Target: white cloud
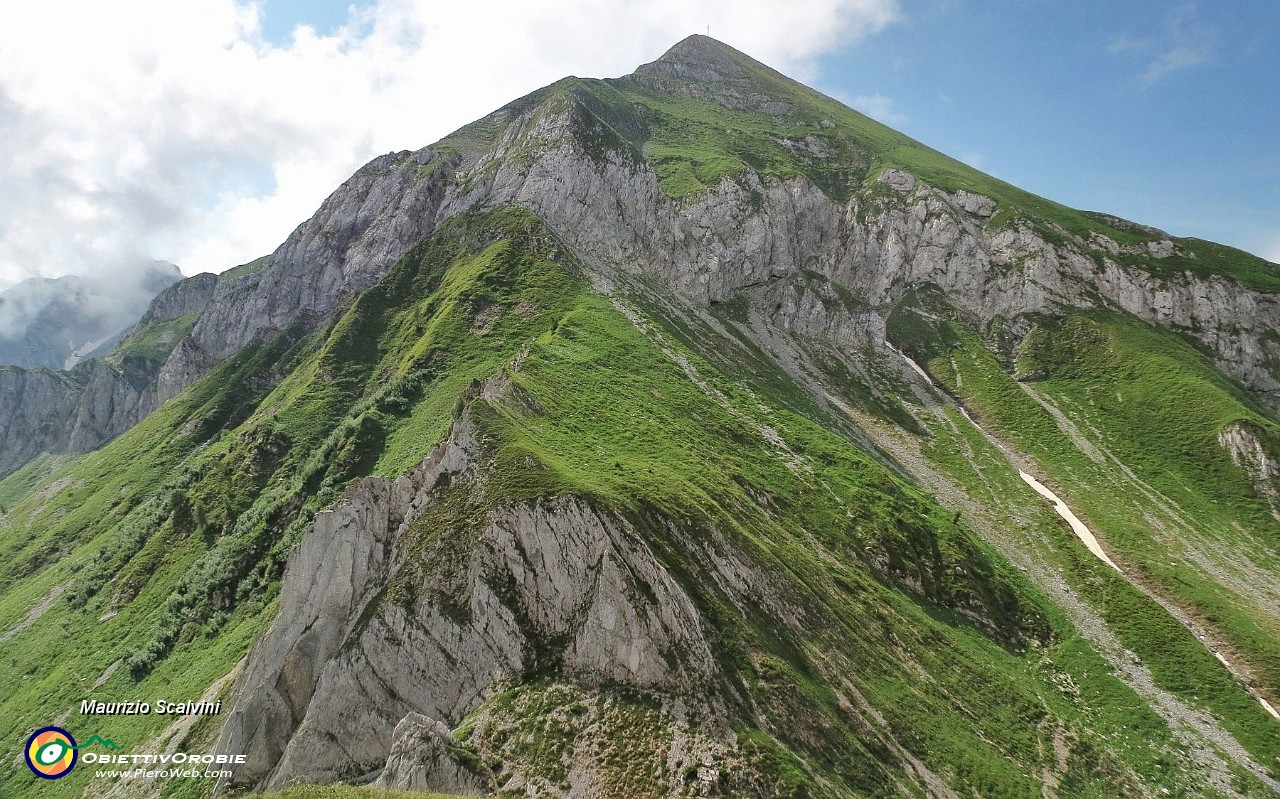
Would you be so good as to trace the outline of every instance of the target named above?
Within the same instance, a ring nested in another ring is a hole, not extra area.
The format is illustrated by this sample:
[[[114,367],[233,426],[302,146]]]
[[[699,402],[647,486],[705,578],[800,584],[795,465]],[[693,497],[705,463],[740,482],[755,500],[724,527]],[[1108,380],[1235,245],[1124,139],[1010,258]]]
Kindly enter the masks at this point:
[[[859,111],[887,125],[902,125],[908,120],[904,115],[894,110],[892,100],[888,97],[877,94],[875,95],[859,95],[842,101]]]
[[[896,18],[898,0],[661,0],[640,4],[626,0],[538,0],[441,4],[423,0],[380,0],[371,7],[354,7],[347,26],[327,37],[300,26],[286,47],[267,43],[260,33],[261,0],[124,0],[112,3],[45,0],[9,10],[0,33],[0,264],[0,284],[38,274],[89,273],[143,254],[173,260],[189,272],[223,269],[269,251],[357,166],[380,152],[421,147],[516,97],[568,74],[609,77],[626,73],[690,33],[704,31],[803,80],[815,77],[815,57],[880,30]]]
[[[1144,86],[1151,86],[1170,73],[1209,62],[1213,54],[1213,49],[1210,44],[1202,42],[1194,45],[1184,46],[1178,46],[1164,53],[1147,67],[1143,74],[1141,79]]]
[[[1160,29],[1152,34],[1141,37],[1121,37],[1113,41],[1108,49],[1111,54],[1130,54],[1144,63],[1139,79],[1140,86],[1150,88],[1172,73],[1211,62],[1216,54],[1218,39],[1217,30],[1199,23],[1197,9],[1195,3],[1187,3],[1172,9],[1166,16]]]

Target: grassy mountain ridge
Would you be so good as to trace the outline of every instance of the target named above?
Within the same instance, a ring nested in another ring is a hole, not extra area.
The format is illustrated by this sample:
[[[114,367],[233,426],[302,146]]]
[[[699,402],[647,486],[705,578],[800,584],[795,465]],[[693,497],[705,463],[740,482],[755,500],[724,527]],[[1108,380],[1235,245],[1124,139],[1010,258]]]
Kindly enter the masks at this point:
[[[1223,275],[1259,292],[1280,292],[1280,266],[1232,248],[1195,239],[1176,239],[1185,255],[1165,259],[1152,257],[1140,246],[1166,237],[1161,231],[1105,215],[1072,209],[1020,189],[924,145],[712,39],[695,35],[676,45],[664,58],[618,80],[567,78],[516,101],[449,136],[430,148],[444,153],[466,153],[469,161],[490,151],[509,130],[510,123],[532,108],[574,104],[593,122],[582,129],[597,131],[585,144],[589,152],[603,148],[626,153],[653,166],[663,190],[673,198],[698,197],[724,178],[737,179],[749,170],[766,179],[809,178],[836,202],[844,202],[889,168],[904,170],[944,192],[966,191],[995,199],[998,207],[989,228],[1026,225],[1049,240],[1070,241],[1082,249],[1105,255],[1089,238],[1095,233],[1136,249],[1124,255],[1124,262],[1162,276],[1188,271],[1196,276]],[[711,66],[708,72],[667,76],[654,67],[667,61],[679,63],[697,51]]]
[[[914,284],[884,316],[836,279],[804,268],[765,279],[720,302],[699,306],[651,277],[591,261],[526,206],[481,203],[447,218],[332,318],[262,335],[106,447],[74,459],[42,457],[0,481],[0,685],[15,752],[32,729],[60,720],[78,734],[97,730],[130,748],[213,748],[222,718],[182,726],[162,717],[82,718],[79,700],[220,697],[232,708],[240,675],[282,610],[282,579],[321,514],[356,506],[361,486],[390,485],[471,434],[470,466],[423,490],[413,519],[378,542],[387,567],[354,609],[335,654],[277,682],[309,698],[332,670],[362,663],[424,665],[428,643],[514,622],[522,635],[517,665],[485,674],[473,697],[439,720],[449,731],[418,774],[466,773],[498,796],[1180,796],[1272,796],[1280,760],[1280,727],[1214,653],[1215,649],[1272,700],[1280,683],[1277,479],[1266,464],[1280,446],[1275,414],[1185,336],[1113,309],[1056,307],[1012,320],[958,312],[936,286]],[[1098,232],[1127,247],[1163,239],[1159,232],[1051,205],[941,156],[711,40],[695,37],[627,79],[559,81],[444,139],[418,170],[447,170],[462,190],[569,141],[589,161],[652,166],[665,195],[689,206],[727,180],[808,181],[850,206],[902,201],[876,179],[891,166],[945,191],[968,190],[997,200],[987,228],[1024,223],[1067,248]],[[503,552],[492,532],[520,516],[561,520],[540,535],[574,541],[567,517],[589,518],[610,536],[584,581],[595,600],[564,630],[547,625],[527,593],[559,565],[519,545]],[[669,682],[601,676],[575,648],[579,631],[606,617],[625,630],[631,614],[680,631],[656,656]],[[390,766],[386,750],[327,764],[298,740],[348,735],[302,701],[271,756],[357,783]],[[1215,245],[1179,242],[1197,257],[1119,254],[1145,269],[1195,265],[1263,287],[1274,265],[1241,261]],[[1088,521],[1130,580],[1102,565],[1016,472],[1031,469]],[[20,768],[0,772],[0,796],[99,795],[111,786],[82,768],[48,786]],[[380,692],[359,734],[385,744],[417,697],[371,666]],[[158,366],[189,317],[136,331],[131,353]],[[865,329],[879,321],[880,335],[921,362],[940,386],[928,385]],[[156,788],[163,796],[208,796],[210,780],[169,781]],[[432,675],[443,686],[469,668],[457,660]],[[356,789],[296,789],[297,794],[344,795]]]
[[[105,674],[94,696],[198,694],[233,667],[271,615],[276,581],[289,545],[344,481],[362,473],[398,474],[412,455],[440,438],[462,401],[478,419],[494,462],[483,501],[501,504],[575,495],[631,520],[696,596],[749,711],[735,721],[741,756],[764,781],[764,795],[877,795],[910,757],[983,796],[1020,793],[1039,783],[1045,767],[1077,791],[1131,791],[1148,779],[1190,790],[1200,779],[1178,763],[1179,744],[1155,714],[1133,715],[1134,696],[1118,716],[1114,697],[1128,692],[1037,590],[944,509],[841,436],[735,380],[690,349],[659,319],[590,291],[573,260],[527,212],[514,209],[461,219],[416,249],[321,335],[279,340],[229,362],[106,449],[63,464],[38,481],[19,473],[0,483],[13,505],[3,519],[6,575],[1,626],[9,630],[58,585],[67,596],[15,635],[23,654],[0,665],[5,683],[23,687],[2,700],[21,730],[60,714]],[[806,623],[779,620],[763,607],[743,612],[687,569],[705,559],[698,541],[710,531],[771,577],[768,584]],[[528,724],[491,704],[479,707],[469,746],[536,776],[541,762],[515,738],[485,737],[496,722]],[[110,735],[135,746],[163,732],[163,719],[110,719]],[[465,399],[474,380],[505,373],[516,401]],[[519,690],[551,699],[568,678],[552,669]],[[852,690],[875,708],[886,727],[845,709]],[[613,734],[659,746],[636,717]],[[31,783],[17,773],[5,781],[6,791],[25,796]],[[1265,754],[1275,735],[1263,729],[1252,747]],[[80,775],[55,786],[62,792],[84,789]],[[1051,741],[1072,741],[1062,761]],[[175,786],[176,796],[208,788]],[[921,678],[904,685],[903,669]]]

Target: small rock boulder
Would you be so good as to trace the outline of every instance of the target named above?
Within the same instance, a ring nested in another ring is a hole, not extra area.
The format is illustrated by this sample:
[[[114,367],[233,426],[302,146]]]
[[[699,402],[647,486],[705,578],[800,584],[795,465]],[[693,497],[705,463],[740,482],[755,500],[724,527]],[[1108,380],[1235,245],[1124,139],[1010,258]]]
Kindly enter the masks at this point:
[[[456,744],[448,727],[439,721],[418,713],[409,713],[395,727],[390,751],[383,772],[374,783],[376,787],[419,792],[434,791],[460,795],[490,796],[497,790],[493,779],[478,762],[472,762]]]

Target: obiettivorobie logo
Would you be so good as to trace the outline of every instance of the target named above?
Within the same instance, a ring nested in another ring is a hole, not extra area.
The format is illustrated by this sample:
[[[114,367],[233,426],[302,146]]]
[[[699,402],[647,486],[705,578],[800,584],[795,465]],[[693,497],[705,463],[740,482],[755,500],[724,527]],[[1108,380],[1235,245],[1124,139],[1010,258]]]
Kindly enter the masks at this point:
[[[122,752],[121,747],[111,740],[97,735],[91,736],[84,744],[78,745],[70,732],[56,725],[37,729],[28,739],[24,751],[26,763],[33,773],[40,778],[52,780],[67,776],[78,763],[125,768],[98,769],[95,778],[118,779],[195,778],[220,779],[232,776],[228,767],[247,763],[247,754],[232,755],[181,751],[156,754]],[[96,744],[107,751],[99,752],[88,751],[80,753]]]
[[[26,763],[35,775],[44,779],[58,779],[69,774],[77,763],[79,750],[97,743],[108,749],[119,751],[119,747],[113,741],[94,735],[84,745],[77,745],[73,736],[66,730],[53,725],[36,730],[30,737],[24,751]]]

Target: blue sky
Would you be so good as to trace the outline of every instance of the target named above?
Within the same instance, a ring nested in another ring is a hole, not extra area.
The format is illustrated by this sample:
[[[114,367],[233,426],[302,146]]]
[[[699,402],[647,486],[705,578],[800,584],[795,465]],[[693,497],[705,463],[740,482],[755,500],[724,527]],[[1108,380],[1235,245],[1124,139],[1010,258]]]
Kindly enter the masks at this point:
[[[842,99],[879,98],[861,104],[907,134],[1019,186],[1072,206],[1109,212],[1183,235],[1218,240],[1280,260],[1280,4],[1270,0],[1237,0],[1231,3],[1109,2],[1061,2],[1046,0],[953,0],[941,2],[902,2],[901,20],[852,47],[820,57],[818,86]]]
[[[1280,260],[1280,3],[1270,0],[1216,2],[1009,0],[902,0],[898,20],[875,34],[817,57],[815,85],[931,146],[1021,187],[1074,207],[1109,212],[1183,235],[1212,239]],[[263,35],[284,43],[298,23],[329,33],[345,23],[350,4],[341,0],[269,0],[264,4]]]
[[[349,9],[360,4],[342,0],[267,0],[262,6],[260,21],[262,35],[267,39],[281,45],[286,45],[291,41],[293,30],[300,25],[308,25],[321,34],[331,34],[347,22]]]
[[[453,5],[431,0],[183,0],[120,0],[107,4],[45,0],[15,8],[0,28],[0,262],[0,287],[28,276],[101,273],[152,257],[176,262],[185,272],[220,271],[270,252],[361,164],[384,152],[422,147],[515,98],[567,75],[608,77],[626,74],[689,34],[704,31],[934,147],[1028,190],[1075,207],[1110,212],[1181,235],[1207,238],[1280,259],[1280,1],[965,0],[475,0]]]

